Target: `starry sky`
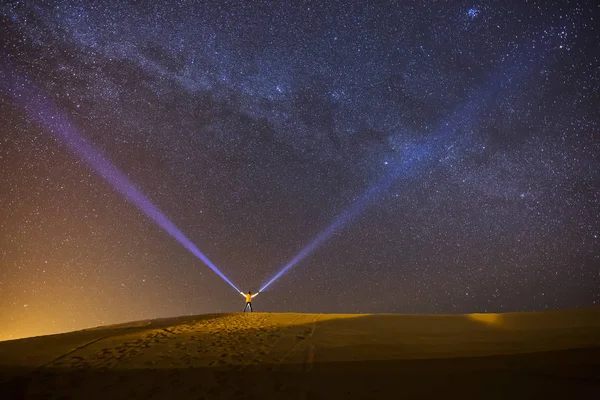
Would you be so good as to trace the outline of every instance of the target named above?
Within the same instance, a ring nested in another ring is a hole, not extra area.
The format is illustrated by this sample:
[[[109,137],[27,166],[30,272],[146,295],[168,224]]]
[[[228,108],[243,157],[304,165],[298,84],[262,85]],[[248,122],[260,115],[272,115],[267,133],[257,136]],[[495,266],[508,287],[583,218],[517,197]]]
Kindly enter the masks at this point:
[[[18,76],[45,97],[58,113],[109,160],[240,289],[255,292],[300,252],[304,256],[253,301],[256,311],[375,313],[460,313],[556,309],[600,305],[600,8],[591,1],[416,1],[389,2],[293,1],[181,1],[158,2],[10,1],[0,4],[0,77],[4,83]],[[22,96],[5,83],[0,88],[0,340],[142,319],[204,313],[241,311],[245,300],[181,244],[136,207],[37,118]]]

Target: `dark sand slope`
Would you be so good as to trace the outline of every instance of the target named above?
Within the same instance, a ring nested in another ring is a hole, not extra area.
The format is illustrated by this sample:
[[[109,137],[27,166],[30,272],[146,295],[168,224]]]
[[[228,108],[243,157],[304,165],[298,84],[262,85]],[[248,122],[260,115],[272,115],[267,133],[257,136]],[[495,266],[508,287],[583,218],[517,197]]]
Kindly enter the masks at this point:
[[[0,343],[0,399],[25,398],[78,398],[85,399],[174,398],[208,399],[287,398],[328,399],[335,398],[520,398],[600,398],[600,308],[542,313],[443,315],[341,315],[256,313],[209,315],[140,322],[126,325]]]

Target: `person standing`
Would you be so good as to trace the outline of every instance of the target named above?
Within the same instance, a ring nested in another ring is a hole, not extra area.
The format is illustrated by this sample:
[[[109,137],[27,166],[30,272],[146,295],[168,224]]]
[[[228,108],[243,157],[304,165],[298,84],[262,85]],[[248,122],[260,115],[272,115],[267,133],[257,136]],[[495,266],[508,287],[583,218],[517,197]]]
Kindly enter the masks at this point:
[[[252,305],[252,298],[258,295],[260,293],[252,294],[252,292],[250,290],[247,294],[243,292],[240,292],[240,294],[246,298],[246,304],[244,308],[244,312],[249,309],[249,312],[253,312]]]

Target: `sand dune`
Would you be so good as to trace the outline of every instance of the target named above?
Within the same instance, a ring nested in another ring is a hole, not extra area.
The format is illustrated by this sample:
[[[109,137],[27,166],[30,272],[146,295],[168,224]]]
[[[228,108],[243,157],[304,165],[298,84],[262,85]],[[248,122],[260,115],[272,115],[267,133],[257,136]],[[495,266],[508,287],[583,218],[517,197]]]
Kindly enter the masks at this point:
[[[286,398],[432,398],[556,398],[598,395],[600,391],[600,308],[540,313],[441,315],[340,315],[283,313],[220,314],[147,321],[42,337],[0,342],[0,398],[111,398],[189,398],[193,399]]]

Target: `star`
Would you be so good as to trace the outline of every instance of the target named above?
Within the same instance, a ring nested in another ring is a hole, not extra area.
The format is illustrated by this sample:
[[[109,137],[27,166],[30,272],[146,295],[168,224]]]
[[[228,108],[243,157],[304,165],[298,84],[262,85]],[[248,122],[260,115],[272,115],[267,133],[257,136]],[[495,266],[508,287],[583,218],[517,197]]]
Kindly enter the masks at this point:
[[[473,19],[477,18],[480,12],[480,10],[476,8],[470,8],[467,12],[468,18],[469,16],[472,20]]]

